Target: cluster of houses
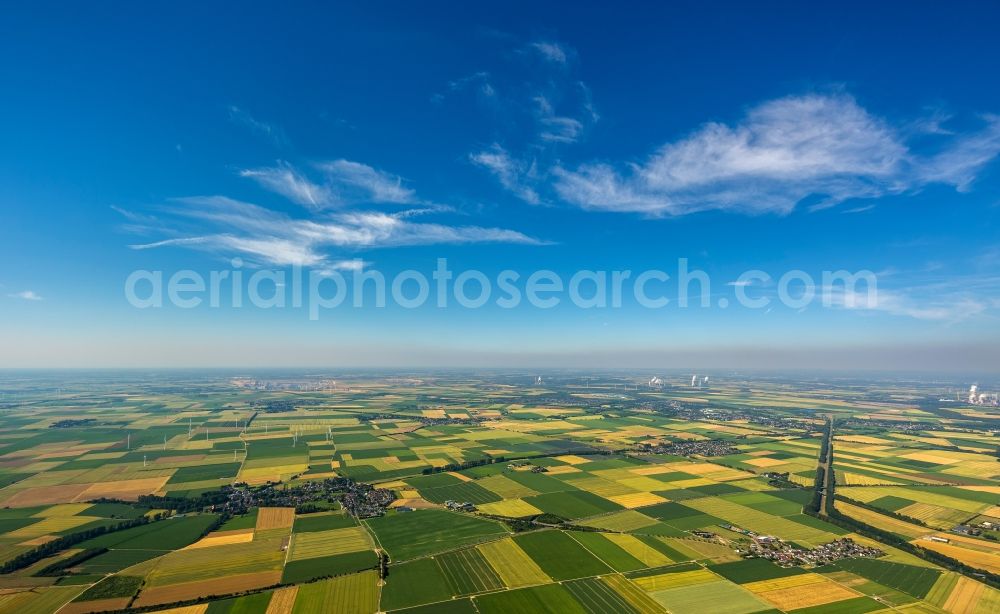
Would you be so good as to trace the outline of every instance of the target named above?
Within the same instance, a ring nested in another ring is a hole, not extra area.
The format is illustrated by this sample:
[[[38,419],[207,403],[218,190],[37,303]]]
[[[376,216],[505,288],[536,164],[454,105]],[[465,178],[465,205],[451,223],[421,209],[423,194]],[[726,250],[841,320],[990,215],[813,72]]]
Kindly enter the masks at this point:
[[[339,477],[320,480],[313,480],[295,485],[269,483],[261,486],[251,487],[245,484],[227,485],[220,488],[220,494],[224,501],[212,504],[213,511],[224,511],[234,515],[244,514],[251,508],[256,506],[279,507],[297,507],[319,502],[329,502],[338,499],[343,492],[349,492],[359,486],[350,479]]]
[[[678,456],[686,456],[697,455],[706,457],[725,456],[739,453],[738,449],[729,441],[708,439],[710,440],[672,442],[648,443],[638,443],[639,451],[643,453],[662,454],[668,454]]]
[[[342,496],[342,505],[349,513],[358,518],[370,518],[384,515],[387,508],[397,498],[392,490],[375,488],[369,484],[359,483],[353,483],[351,488]]]
[[[778,538],[770,536],[757,536],[752,538],[745,556],[764,558],[772,561],[783,567],[800,566],[818,566],[844,559],[863,558],[878,558],[885,554],[883,550],[858,543],[847,536],[808,550],[794,547]]]

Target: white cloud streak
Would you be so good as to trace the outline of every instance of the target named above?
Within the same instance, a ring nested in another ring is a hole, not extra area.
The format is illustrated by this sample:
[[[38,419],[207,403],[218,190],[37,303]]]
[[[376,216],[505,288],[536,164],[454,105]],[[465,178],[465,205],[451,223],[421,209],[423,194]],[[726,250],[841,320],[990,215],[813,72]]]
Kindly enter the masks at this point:
[[[946,281],[926,283],[915,281],[905,287],[889,288],[879,285],[876,291],[869,293],[868,288],[853,289],[842,285],[826,286],[821,289],[833,307],[862,312],[879,313],[928,321],[935,321],[952,324],[967,320],[998,307],[990,297],[995,296],[1000,285],[1000,278],[994,276],[956,275]]]
[[[545,96],[536,96],[535,101],[538,106],[538,120],[542,128],[539,137],[544,141],[559,143],[573,143],[579,139],[584,128],[583,122],[572,117],[556,115],[552,105]]]
[[[338,197],[343,202],[349,202],[355,199],[365,202],[400,204],[415,204],[419,202],[414,191],[404,186],[402,178],[361,163],[342,159],[321,163],[317,165],[334,187],[340,191]]]
[[[257,120],[247,111],[237,106],[233,105],[228,108],[229,118],[232,122],[243,126],[247,128],[253,133],[270,141],[275,145],[282,147],[288,145],[288,139],[283,130],[279,127],[269,123]]]
[[[513,230],[472,226],[451,226],[433,223],[418,223],[409,220],[406,212],[394,214],[370,211],[342,212],[309,219],[294,218],[259,206],[219,196],[187,198],[178,201],[181,206],[171,209],[172,213],[180,217],[201,222],[209,227],[210,231],[196,236],[174,238],[149,243],[132,245],[132,249],[147,249],[171,246],[179,246],[218,252],[237,252],[272,265],[329,266],[343,266],[344,260],[330,261],[327,250],[366,249],[437,244],[510,243],[539,245],[543,242]]]
[[[568,61],[568,55],[564,48],[557,43],[552,42],[538,41],[528,45],[545,60],[557,64],[566,64]]]
[[[887,122],[868,113],[849,95],[806,95],[771,100],[750,110],[742,121],[734,126],[718,123],[708,123],[686,137],[664,145],[643,162],[616,166],[605,163],[588,163],[573,170],[555,167],[555,190],[565,201],[587,209],[642,213],[650,215],[680,215],[715,209],[751,213],[790,213],[803,199],[814,199],[813,209],[829,207],[854,198],[873,198],[915,190],[929,183],[944,183],[966,190],[980,169],[1000,153],[1000,118],[986,117],[987,128],[978,134],[956,137],[938,154],[924,158],[912,152],[898,133]]]
[[[15,298],[23,300],[32,301],[42,301],[44,297],[42,297],[35,292],[31,290],[26,290],[18,292],[7,295],[11,298]]]
[[[315,184],[287,163],[279,163],[279,166],[243,170],[239,173],[241,177],[252,179],[265,188],[282,195],[295,203],[315,208],[319,208],[330,205],[332,198],[329,187]]]
[[[494,144],[491,148],[470,154],[469,158],[471,162],[490,171],[498,180],[503,187],[514,194],[519,198],[531,204],[538,204],[540,200],[538,193],[525,181],[532,179],[536,172],[535,164],[526,165],[520,161],[513,159],[505,149],[498,144]]]
[[[253,180],[266,189],[279,194],[298,204],[314,209],[320,209],[358,204],[424,204],[417,196],[414,190],[405,186],[401,177],[358,162],[341,159],[313,164],[314,169],[320,176],[316,181],[288,163],[280,160],[276,166],[241,170],[240,176]]]

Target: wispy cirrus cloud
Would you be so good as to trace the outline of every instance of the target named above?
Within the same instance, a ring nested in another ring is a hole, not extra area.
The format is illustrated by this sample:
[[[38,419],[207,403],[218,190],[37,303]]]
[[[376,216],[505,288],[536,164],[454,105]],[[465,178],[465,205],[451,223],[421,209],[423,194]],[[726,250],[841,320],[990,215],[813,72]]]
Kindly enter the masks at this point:
[[[479,72],[460,81],[460,89],[453,80],[450,84],[452,90],[465,89],[469,83],[489,83],[492,92],[487,105],[491,116],[502,118],[505,148],[495,146],[470,152],[469,159],[492,174],[505,189],[521,200],[533,204],[541,203],[540,190],[547,174],[539,170],[550,168],[560,149],[581,141],[589,128],[599,121],[590,90],[576,75],[576,52],[572,47],[549,40],[517,41],[515,37],[504,36],[500,39],[514,46],[504,57],[515,60],[519,65],[516,80],[503,81],[500,87],[493,87],[494,80],[502,77],[511,71]]]
[[[401,177],[361,163],[342,159],[316,164],[336,190],[339,190],[338,197],[343,202],[354,201],[399,204],[415,204],[419,202],[413,189],[406,187]]]
[[[1000,302],[993,298],[1000,294],[1000,277],[991,272],[986,274],[970,273],[964,269],[946,274],[941,263],[934,263],[920,270],[902,271],[893,268],[885,269],[877,274],[878,281],[872,287],[866,283],[845,285],[840,283],[819,288],[830,306],[865,313],[879,313],[947,324],[954,324],[1000,308]]]
[[[557,43],[549,41],[538,41],[529,43],[528,47],[537,53],[545,61],[557,64],[566,64],[569,59],[566,49],[561,45]]]
[[[18,292],[9,294],[8,293],[8,297],[13,298],[29,301],[42,301],[43,297],[31,290],[26,290]]]
[[[278,166],[240,170],[240,176],[254,180],[265,188],[282,195],[297,204],[318,208],[329,205],[332,201],[332,192],[327,186],[315,184],[289,164],[284,162],[279,162]]]
[[[538,96],[534,99],[538,107],[538,120],[541,126],[539,137],[544,141],[560,143],[572,143],[577,141],[584,129],[584,124],[581,120],[571,117],[557,115],[552,105],[545,96]]]
[[[228,106],[228,114],[230,121],[237,124],[245,127],[253,133],[270,141],[275,145],[281,147],[287,146],[289,142],[288,138],[283,129],[273,124],[256,119],[249,111],[234,105]]]
[[[341,159],[310,164],[312,176],[284,161],[279,161],[276,166],[239,170],[240,176],[254,180],[264,188],[284,196],[294,203],[317,209],[357,204],[424,204],[417,196],[415,191],[405,185],[401,177],[359,162]]]
[[[475,226],[455,226],[411,221],[409,212],[387,213],[372,211],[345,211],[304,218],[297,218],[253,204],[221,196],[181,198],[165,211],[175,217],[200,223],[201,233],[129,246],[138,250],[172,246],[227,253],[235,252],[272,265],[328,266],[345,261],[344,254],[352,250],[440,244],[505,243],[540,245],[544,242],[513,230]],[[331,252],[341,255],[333,258]]]
[[[923,288],[893,289],[879,288],[876,294],[869,295],[865,292],[847,291],[838,286],[827,290],[830,306],[862,312],[879,313],[922,320],[955,323],[977,316],[991,308],[990,303],[971,293],[962,291],[943,293],[939,292],[929,296],[923,294]]]
[[[469,158],[471,162],[490,171],[498,180],[503,187],[516,195],[520,199],[532,204],[538,204],[540,200],[538,193],[527,183],[535,178],[537,166],[534,162],[527,164],[522,161],[513,159],[508,151],[500,145],[495,143],[490,148],[470,154]]]
[[[491,98],[497,95],[497,91],[492,82],[490,73],[486,71],[478,71],[467,76],[452,80],[448,82],[448,89],[452,92],[459,92],[471,89],[486,98]]]
[[[790,96],[754,106],[736,126],[710,122],[684,138],[664,145],[642,162],[621,164],[588,163],[571,170],[560,166],[554,169],[556,191],[563,200],[587,209],[642,213],[650,215],[679,215],[715,209],[752,213],[788,213],[806,198],[815,198],[814,209],[829,207],[854,198],[875,198],[912,191],[931,183],[945,183],[965,191],[980,170],[1000,153],[1000,119],[992,115],[984,118],[986,128],[975,134],[955,136],[935,155],[922,156],[912,151],[900,134],[888,122],[869,113],[849,95],[818,95]]]

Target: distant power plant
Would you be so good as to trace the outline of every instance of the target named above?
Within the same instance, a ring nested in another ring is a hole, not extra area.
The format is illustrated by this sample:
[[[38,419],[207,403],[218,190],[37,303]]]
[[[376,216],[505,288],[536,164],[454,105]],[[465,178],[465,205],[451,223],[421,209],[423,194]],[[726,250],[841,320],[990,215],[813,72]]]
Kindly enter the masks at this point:
[[[705,375],[702,379],[696,374],[692,375],[691,382],[691,387],[702,387],[707,386],[709,381],[709,377]]]
[[[970,386],[968,397],[968,403],[974,405],[995,407],[1000,406],[1000,398],[997,393],[991,393],[979,392],[978,385],[974,384]]]

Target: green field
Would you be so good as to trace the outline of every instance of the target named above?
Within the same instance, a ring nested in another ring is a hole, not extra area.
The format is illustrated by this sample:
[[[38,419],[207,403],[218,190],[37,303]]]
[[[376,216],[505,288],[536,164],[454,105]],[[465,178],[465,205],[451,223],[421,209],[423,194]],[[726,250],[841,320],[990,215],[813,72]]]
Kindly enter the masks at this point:
[[[564,585],[556,584],[543,585],[545,586],[527,588],[485,595],[475,599],[476,608],[482,614],[509,614],[513,612],[558,612],[562,614],[589,614],[588,610],[581,605]]]
[[[604,614],[610,612],[626,614],[641,614],[638,610],[620,594],[615,591],[606,583],[596,579],[589,578],[565,583],[564,587],[589,614]]]
[[[374,568],[379,564],[376,555],[371,551],[363,551],[327,556],[319,556],[300,560],[288,561],[283,568],[282,583],[294,583],[307,582],[317,578],[342,575]]]
[[[610,568],[592,555],[589,551],[568,535],[560,531],[543,531],[516,536],[514,540],[542,569],[553,580],[560,581],[612,572]]]
[[[645,564],[606,538],[601,533],[593,532],[570,532],[571,536],[607,565],[616,571],[632,571],[644,568]]]
[[[451,599],[453,591],[440,567],[433,558],[423,558],[392,566],[385,586],[382,591],[381,607],[385,610],[393,610]]]
[[[436,510],[421,510],[405,514],[395,514],[366,521],[368,525],[374,532],[379,542],[396,562],[424,555],[433,554],[456,548],[463,545],[501,536],[507,532],[499,523],[466,515]]]
[[[918,598],[924,598],[941,575],[940,571],[928,568],[885,561],[864,559],[854,559],[839,562],[837,566],[889,587],[897,589]]]
[[[369,614],[377,610],[379,597],[378,577],[376,572],[372,571],[327,580],[300,586],[292,614],[328,614],[332,612],[339,614]]]
[[[482,554],[474,548],[469,548],[436,556],[435,558],[454,595],[465,595],[496,590],[504,587],[503,581]]]

